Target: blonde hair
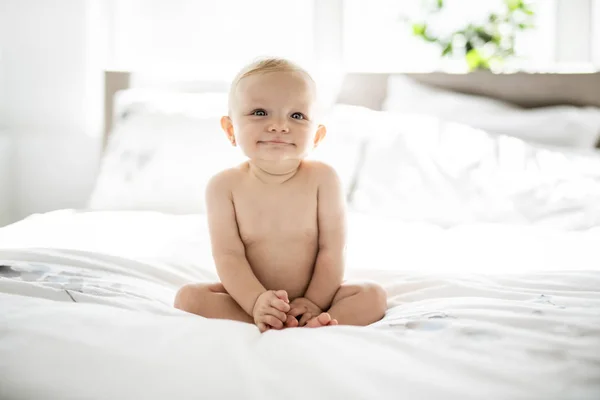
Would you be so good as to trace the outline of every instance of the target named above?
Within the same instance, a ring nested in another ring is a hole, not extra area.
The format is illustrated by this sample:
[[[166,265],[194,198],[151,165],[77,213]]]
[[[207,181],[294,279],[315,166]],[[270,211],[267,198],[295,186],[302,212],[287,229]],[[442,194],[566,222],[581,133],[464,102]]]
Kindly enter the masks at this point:
[[[263,59],[258,59],[245,66],[236,74],[231,83],[229,93],[228,100],[230,114],[231,112],[231,106],[237,86],[241,80],[251,75],[268,73],[273,72],[298,72],[306,76],[310,83],[316,86],[315,82],[309,73],[303,68],[291,61],[283,58],[261,58]]]

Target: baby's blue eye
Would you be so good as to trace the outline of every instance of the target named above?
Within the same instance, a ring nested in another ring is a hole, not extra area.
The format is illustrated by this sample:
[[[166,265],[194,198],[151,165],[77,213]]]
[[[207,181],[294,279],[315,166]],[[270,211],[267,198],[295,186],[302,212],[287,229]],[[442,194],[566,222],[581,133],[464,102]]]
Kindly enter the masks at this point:
[[[265,110],[261,109],[257,109],[252,112],[252,115],[261,116],[265,116],[267,115]]]
[[[305,117],[302,113],[296,112],[294,113],[293,113],[291,117],[295,119],[301,119],[299,120],[305,119]]]

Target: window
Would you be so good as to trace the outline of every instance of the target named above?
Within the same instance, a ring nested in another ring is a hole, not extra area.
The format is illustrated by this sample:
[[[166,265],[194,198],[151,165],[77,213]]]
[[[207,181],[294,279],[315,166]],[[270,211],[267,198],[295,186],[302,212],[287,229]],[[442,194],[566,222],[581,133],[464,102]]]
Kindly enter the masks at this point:
[[[269,0],[205,0],[106,0],[110,3],[109,19],[110,49],[109,64],[111,68],[150,71],[180,71],[207,78],[230,78],[237,68],[257,56],[266,55],[283,56],[299,62],[304,66],[335,71],[364,72],[420,71],[446,68],[453,63],[440,59],[440,50],[437,46],[425,43],[413,36],[409,27],[401,22],[401,15],[417,15],[424,0]],[[519,34],[516,49],[521,58],[512,61],[511,66],[532,70],[552,69],[556,62],[584,63],[594,61],[600,66],[600,0],[533,0],[536,8],[536,28]],[[444,16],[433,22],[438,29],[453,30],[470,20],[477,21],[502,4],[503,0],[445,0]]]
[[[369,3],[359,0],[344,0],[343,37],[343,63],[346,70],[351,71],[376,72],[433,70],[449,63],[440,59],[440,50],[437,46],[425,43],[412,35],[408,26],[401,21],[401,16],[405,15],[418,16],[422,5],[422,0],[374,0]],[[518,38],[516,51],[525,57],[514,64],[531,68],[549,66],[555,59],[555,40],[556,0],[539,0],[535,3],[537,29],[522,33]],[[439,17],[432,21],[438,30],[452,32],[469,21],[478,21],[487,16],[490,11],[502,6],[502,0],[446,0],[446,5]]]
[[[594,0],[592,7],[592,17],[591,21],[592,31],[592,39],[590,44],[592,53],[592,61],[596,67],[600,67],[600,0]]]
[[[302,63],[311,63],[313,55],[313,1],[254,0],[250,1],[223,0],[215,1],[175,0],[113,0],[111,4],[111,50],[110,61],[111,67],[135,70],[162,70],[189,71],[210,78],[229,78],[242,64],[262,55],[284,56]]]

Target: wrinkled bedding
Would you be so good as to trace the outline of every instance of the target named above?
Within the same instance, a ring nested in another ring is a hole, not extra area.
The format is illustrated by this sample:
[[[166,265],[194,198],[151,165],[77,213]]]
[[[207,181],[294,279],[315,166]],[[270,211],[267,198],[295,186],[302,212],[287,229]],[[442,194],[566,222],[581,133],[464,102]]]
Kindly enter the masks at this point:
[[[254,326],[231,321],[206,320],[171,308],[174,292],[185,282],[217,280],[210,254],[205,218],[200,215],[172,215],[149,212],[80,212],[67,210],[35,216],[0,230],[0,399],[226,398],[401,398],[596,399],[600,394],[600,272],[600,228],[566,231],[547,228],[474,223],[445,229],[429,223],[414,223],[350,213],[347,279],[373,280],[382,284],[388,292],[388,310],[384,319],[367,328],[341,327],[271,331],[261,335]]]

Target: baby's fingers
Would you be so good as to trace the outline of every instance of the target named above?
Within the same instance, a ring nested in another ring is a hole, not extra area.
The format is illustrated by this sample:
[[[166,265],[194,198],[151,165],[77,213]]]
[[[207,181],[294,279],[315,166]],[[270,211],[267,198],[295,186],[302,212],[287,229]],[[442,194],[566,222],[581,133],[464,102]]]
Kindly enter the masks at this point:
[[[286,303],[289,303],[289,298],[287,292],[284,290],[277,290],[279,291],[275,291],[275,295]]]
[[[280,321],[285,322],[287,318],[287,314],[276,309],[272,307],[270,307],[265,311],[265,315],[270,315],[275,317],[280,320]]]
[[[278,298],[271,301],[270,305],[276,309],[284,313],[287,313],[290,309],[290,305]]]
[[[265,315],[263,318],[264,323],[275,329],[282,329],[283,327],[283,322],[279,319],[271,315]]]
[[[307,312],[308,313],[303,314],[299,322],[299,326],[301,327],[305,325],[306,325],[307,322],[312,318],[312,314]]]
[[[260,323],[260,322],[256,324],[259,329],[259,331],[262,333],[269,329],[268,328],[264,323]]]
[[[293,307],[288,313],[288,315],[290,315],[293,317],[297,317],[307,312],[307,308],[303,306],[299,306],[297,307]]]

